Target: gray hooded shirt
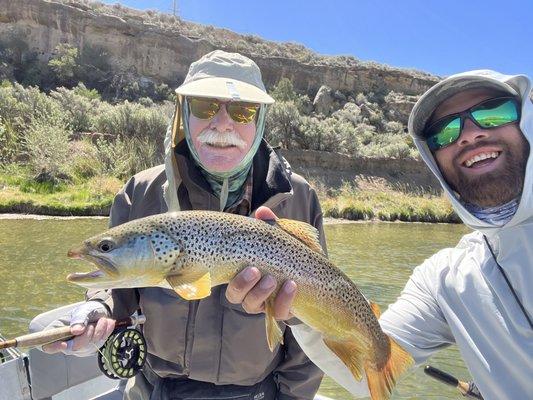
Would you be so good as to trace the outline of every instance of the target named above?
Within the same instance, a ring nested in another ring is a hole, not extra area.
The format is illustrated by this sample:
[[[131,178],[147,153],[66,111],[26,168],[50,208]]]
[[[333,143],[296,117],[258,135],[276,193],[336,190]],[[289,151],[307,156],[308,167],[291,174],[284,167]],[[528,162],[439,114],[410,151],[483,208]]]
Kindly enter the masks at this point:
[[[441,250],[415,269],[397,301],[389,307],[379,320],[384,332],[393,338],[412,355],[418,365],[441,349],[451,344],[456,344],[476,384],[486,400],[533,399],[533,330],[497,265],[483,237],[485,235],[526,313],[533,319],[533,171],[531,151],[527,164],[523,190],[517,212],[504,226],[497,226],[480,220],[467,211],[444,180],[424,140],[413,135],[424,160],[439,180],[460,217],[474,232],[464,236],[456,247]],[[297,333],[293,328],[293,334],[309,357],[329,375],[355,395],[369,395],[364,382],[356,382],[346,368],[323,344],[316,333],[302,326]],[[530,99],[531,83],[526,76],[506,76],[490,71],[478,71],[465,74],[481,74],[508,84],[518,93],[522,101],[520,128],[530,145],[533,138],[533,106]]]

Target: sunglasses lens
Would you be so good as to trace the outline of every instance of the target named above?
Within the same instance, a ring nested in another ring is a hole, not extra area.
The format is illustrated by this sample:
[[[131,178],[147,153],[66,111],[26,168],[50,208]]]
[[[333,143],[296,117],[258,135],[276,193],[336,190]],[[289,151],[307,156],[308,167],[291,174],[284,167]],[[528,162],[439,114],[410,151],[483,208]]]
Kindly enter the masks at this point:
[[[254,103],[230,102],[225,104],[226,109],[230,117],[236,122],[246,124],[253,121],[261,105]],[[204,120],[208,120],[214,117],[218,112],[220,110],[221,104],[218,100],[214,99],[198,98],[189,98],[189,105],[191,113],[197,118]]]
[[[518,120],[518,111],[516,102],[511,99],[494,99],[489,101],[485,102],[474,110],[471,111],[471,115],[480,126],[484,128],[489,128],[501,126]]]
[[[213,118],[216,114],[220,108],[220,104],[215,100],[210,99],[194,98],[190,98],[189,101],[190,110],[193,115],[198,119],[207,120]]]
[[[450,120],[445,120],[437,124],[430,127],[427,132],[427,137],[426,141],[428,146],[431,151],[435,151],[444,147],[445,147],[454,142],[459,138],[461,129],[461,117],[456,117]]]
[[[246,124],[251,122],[255,119],[259,106],[258,104],[248,103],[233,102],[226,105],[228,113],[232,119],[236,122]]]

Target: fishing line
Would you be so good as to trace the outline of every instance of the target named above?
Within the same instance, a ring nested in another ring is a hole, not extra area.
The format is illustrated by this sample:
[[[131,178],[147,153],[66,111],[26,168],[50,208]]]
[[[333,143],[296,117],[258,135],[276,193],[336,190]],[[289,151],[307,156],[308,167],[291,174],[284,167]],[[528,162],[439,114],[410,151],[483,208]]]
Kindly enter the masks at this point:
[[[498,262],[495,254],[491,246],[490,245],[486,236],[483,236],[485,241],[494,260],[499,270],[503,276],[509,288],[520,308],[527,320],[531,329],[533,329],[533,324],[526,310],[515,291],[503,269],[499,263]]]

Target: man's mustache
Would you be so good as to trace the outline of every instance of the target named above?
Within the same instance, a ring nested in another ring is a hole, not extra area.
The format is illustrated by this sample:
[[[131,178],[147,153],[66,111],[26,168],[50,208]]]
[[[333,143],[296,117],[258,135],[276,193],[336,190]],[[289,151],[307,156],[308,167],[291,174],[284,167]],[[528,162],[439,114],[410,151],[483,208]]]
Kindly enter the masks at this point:
[[[245,149],[246,143],[240,136],[237,132],[233,131],[221,133],[217,131],[209,129],[206,129],[198,135],[197,139],[200,143],[204,144],[224,146],[228,146],[232,145],[237,147],[241,149]]]

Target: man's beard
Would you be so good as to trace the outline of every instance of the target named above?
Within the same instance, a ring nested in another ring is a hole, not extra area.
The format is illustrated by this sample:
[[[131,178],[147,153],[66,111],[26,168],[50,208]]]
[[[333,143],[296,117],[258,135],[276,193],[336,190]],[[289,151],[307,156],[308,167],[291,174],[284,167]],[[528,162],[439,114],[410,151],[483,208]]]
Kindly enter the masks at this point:
[[[473,204],[483,208],[494,207],[505,204],[520,196],[523,188],[526,166],[529,154],[529,143],[525,140],[523,145],[510,147],[507,143],[502,141],[497,143],[493,142],[489,144],[498,144],[502,149],[505,154],[506,163],[499,169],[477,176],[468,176],[460,169],[455,169],[455,176],[445,176],[445,178],[450,185],[460,196],[461,201]],[[474,147],[478,147],[489,143],[485,142],[479,143]],[[471,149],[466,149],[457,156],[458,158],[467,151]]]

